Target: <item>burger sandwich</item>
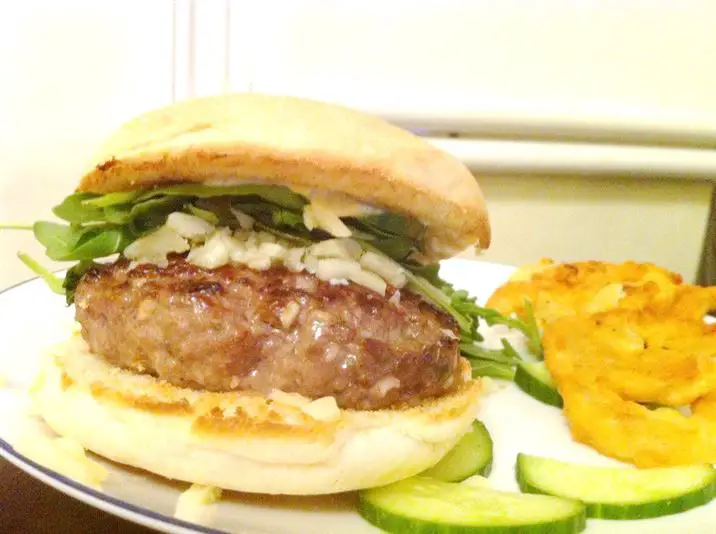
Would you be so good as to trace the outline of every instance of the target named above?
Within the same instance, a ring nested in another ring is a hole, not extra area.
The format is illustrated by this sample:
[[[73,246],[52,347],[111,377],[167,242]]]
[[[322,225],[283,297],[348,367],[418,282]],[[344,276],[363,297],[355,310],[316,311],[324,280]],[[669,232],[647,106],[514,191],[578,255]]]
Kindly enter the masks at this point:
[[[491,237],[483,196],[475,179],[462,163],[412,134],[379,119],[338,106],[295,98],[250,94],[236,94],[185,101],[135,118],[109,137],[73,193],[53,210],[63,223],[37,222],[32,229],[52,260],[73,262],[62,281],[57,280],[30,259],[25,259],[74,307],[78,330],[47,358],[33,391],[40,415],[54,431],[103,457],[173,479],[247,492],[303,495],[333,493],[381,485],[414,475],[437,463],[471,427],[481,390],[479,377],[494,362],[479,359],[477,325],[482,308],[438,277],[437,262],[469,247],[487,248]]]

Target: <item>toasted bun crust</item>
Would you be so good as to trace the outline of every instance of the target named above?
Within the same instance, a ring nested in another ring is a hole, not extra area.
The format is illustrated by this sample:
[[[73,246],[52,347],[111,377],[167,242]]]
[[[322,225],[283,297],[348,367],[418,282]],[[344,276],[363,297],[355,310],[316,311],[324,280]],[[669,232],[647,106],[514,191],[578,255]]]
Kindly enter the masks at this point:
[[[78,190],[101,193],[131,190],[175,182],[263,181],[291,186],[317,188],[351,195],[364,202],[411,215],[429,227],[428,248],[434,256],[446,257],[475,244],[487,249],[490,242],[490,228],[483,195],[474,177],[460,161],[418,137],[378,118],[339,106],[296,98],[243,93],[188,100],[140,116],[121,127],[102,147],[81,181]]]
[[[75,440],[87,449],[117,462],[140,468],[168,478],[246,492],[305,495],[335,493],[386,484],[418,473],[439,461],[469,428],[475,417],[482,386],[479,381],[470,381],[453,394],[415,407],[370,412],[339,410],[331,398],[311,401],[298,395],[278,393],[269,397],[246,393],[209,393],[173,387],[148,376],[135,375],[112,366],[90,353],[79,335],[74,336],[50,354],[33,390],[36,408],[51,428],[61,436]]]

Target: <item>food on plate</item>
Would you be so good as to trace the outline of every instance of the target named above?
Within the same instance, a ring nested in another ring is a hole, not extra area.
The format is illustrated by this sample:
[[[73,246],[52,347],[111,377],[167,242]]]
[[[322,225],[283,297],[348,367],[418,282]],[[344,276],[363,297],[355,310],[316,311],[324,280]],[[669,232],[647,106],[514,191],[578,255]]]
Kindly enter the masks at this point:
[[[515,381],[518,386],[538,400],[564,409],[573,437],[606,455],[643,467],[709,463],[716,462],[713,445],[716,441],[716,344],[716,327],[704,321],[704,316],[716,307],[716,287],[701,287],[684,284],[679,276],[655,265],[630,262],[615,264],[594,261],[563,264],[544,259],[541,263],[519,269],[508,282],[494,292],[487,304],[503,314],[515,314],[519,319],[532,315],[543,332],[541,341],[544,362],[529,359],[518,364]]]
[[[709,465],[644,469],[635,469],[620,467],[601,467],[580,465],[522,453],[518,455],[516,473],[521,490],[525,492],[543,494],[585,502],[587,517],[609,519],[642,519],[679,513],[709,503],[716,495],[716,469]]]
[[[670,304],[673,293],[682,282],[681,277],[653,264],[629,262],[618,264],[596,261],[569,263],[557,263],[546,258],[537,264],[522,267],[513,274],[508,282],[496,290],[488,300],[486,306],[494,309],[505,315],[515,314],[524,318],[530,305],[535,318],[541,326],[565,316],[597,313],[615,308],[636,309],[664,301]]]
[[[387,486],[360,491],[359,511],[364,518],[384,531],[397,533],[408,532],[438,532],[448,534],[470,532],[517,534],[522,533],[545,534],[571,534],[581,532],[586,526],[585,506],[580,501],[543,495],[522,494],[494,490],[481,483],[449,483],[426,477],[413,477]]]
[[[32,228],[51,259],[75,263],[61,282],[26,255],[21,259],[74,305],[80,330],[48,358],[36,394],[42,416],[56,432],[105,457],[168,477],[208,486],[258,493],[314,494],[338,492],[390,483],[431,468],[470,430],[483,385],[473,374],[509,374],[515,365],[512,355],[480,353],[478,320],[501,320],[439,278],[437,262],[469,247],[487,248],[491,232],[483,196],[475,179],[462,163],[417,137],[383,121],[342,107],[289,97],[243,94],[189,100],[141,116],[126,124],[108,139],[72,194],[52,211],[68,224],[38,221]]]
[[[546,365],[563,399],[564,411],[574,438],[609,456],[643,467],[707,463],[716,463],[716,420],[712,417],[710,400],[716,390],[716,326],[697,319],[670,315],[668,308],[660,307],[656,310],[614,310],[590,316],[567,317],[550,324],[545,329],[543,341]],[[687,288],[688,293],[703,295],[696,301],[716,303],[716,288]],[[693,415],[685,415],[677,409],[693,403]],[[657,404],[656,410],[644,404]]]

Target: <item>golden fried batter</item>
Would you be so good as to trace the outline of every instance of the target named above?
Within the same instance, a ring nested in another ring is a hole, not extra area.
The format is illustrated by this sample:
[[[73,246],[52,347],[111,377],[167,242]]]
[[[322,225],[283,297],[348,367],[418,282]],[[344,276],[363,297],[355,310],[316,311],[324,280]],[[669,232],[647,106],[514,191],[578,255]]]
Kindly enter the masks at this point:
[[[535,318],[542,329],[545,362],[556,383],[564,402],[564,411],[574,438],[609,456],[644,467],[716,462],[716,326],[704,323],[705,314],[716,308],[716,287],[706,288],[682,284],[681,276],[654,265],[631,262],[616,264],[595,261],[561,264],[544,259],[539,264],[522,268],[491,296],[486,305],[506,315],[513,313],[524,319],[526,314],[526,302],[530,300]],[[693,416],[685,415],[675,408],[691,405]],[[655,404],[663,407],[651,410],[643,404]]]
[[[595,383],[575,383],[561,383],[560,389],[571,431],[575,440],[591,446],[603,454],[642,467],[652,467],[716,463],[716,409],[712,401],[709,417],[701,415],[686,416],[672,408],[664,407],[652,410],[635,402],[624,399],[617,394]]]
[[[618,264],[593,261],[573,263],[556,264],[551,260],[542,260],[539,264],[522,268],[511,277],[509,282],[496,290],[487,302],[487,306],[507,315],[514,313],[523,319],[525,314],[525,300],[531,300],[536,320],[541,326],[563,317],[582,314],[593,314],[617,308],[630,309],[640,309],[659,302],[670,304],[676,289],[683,282],[680,276],[652,264],[629,262]]]
[[[689,404],[716,388],[716,327],[699,322],[672,317],[653,311],[614,310],[600,314],[565,318],[548,326],[543,337],[545,362],[557,382],[578,379],[581,383],[586,379],[633,401],[673,406]]]
[[[543,339],[545,361],[564,400],[564,411],[574,438],[609,456],[642,466],[673,465],[716,462],[716,327],[703,322],[704,311],[716,307],[716,289],[682,285],[669,292],[669,299],[661,295],[643,309],[617,309],[593,315],[566,317],[547,325]],[[654,403],[667,406],[680,406],[693,403],[694,415],[689,417],[669,407],[650,410],[638,403]]]

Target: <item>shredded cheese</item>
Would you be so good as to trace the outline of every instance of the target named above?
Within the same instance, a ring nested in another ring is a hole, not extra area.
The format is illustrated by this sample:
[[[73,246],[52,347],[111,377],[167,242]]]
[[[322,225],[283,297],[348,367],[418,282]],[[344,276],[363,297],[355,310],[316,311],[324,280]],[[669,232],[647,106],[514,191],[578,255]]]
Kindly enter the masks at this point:
[[[350,237],[352,232],[334,212],[322,205],[312,203],[311,205],[304,207],[304,223],[308,229],[312,229],[317,227],[326,231],[336,237]]]
[[[298,315],[300,311],[300,305],[294,301],[290,301],[281,312],[279,317],[283,328],[289,328],[294,322]]]
[[[134,266],[150,262],[164,267],[168,264],[167,255],[172,252],[189,251],[187,262],[212,270],[230,263],[247,265],[251,269],[262,271],[277,265],[284,265],[292,272],[307,271],[332,284],[346,284],[349,280],[385,296],[388,283],[400,289],[407,281],[404,268],[386,256],[373,252],[365,252],[357,241],[346,237],[324,240],[305,247],[292,247],[290,243],[264,231],[258,232],[249,230],[246,219],[240,230],[232,231],[226,227],[215,227],[201,218],[179,212],[171,213],[166,224],[154,232],[132,243],[125,251],[125,256],[133,260]],[[288,325],[293,320],[289,314],[286,319]],[[312,212],[307,209],[308,219]]]
[[[340,417],[340,410],[334,397],[329,396],[316,399],[301,407],[302,411],[317,421],[329,422],[338,420]]]
[[[220,501],[222,494],[222,489],[217,487],[194,484],[181,494],[177,500],[174,517],[178,519],[199,524],[204,524],[208,523],[215,512],[215,508],[210,505]]]

